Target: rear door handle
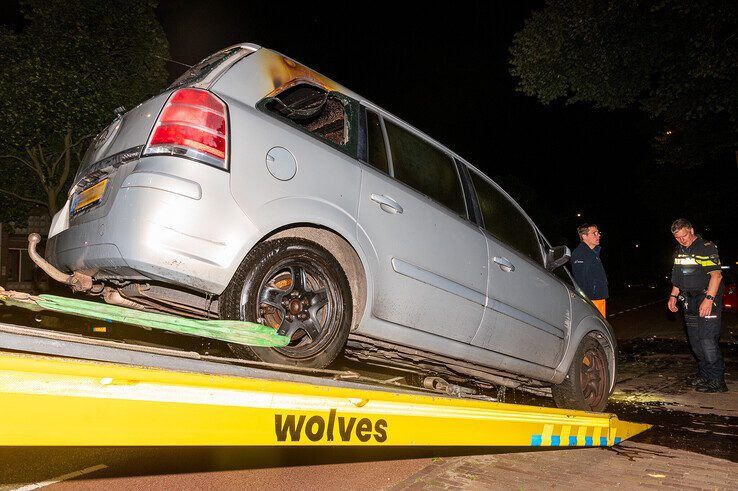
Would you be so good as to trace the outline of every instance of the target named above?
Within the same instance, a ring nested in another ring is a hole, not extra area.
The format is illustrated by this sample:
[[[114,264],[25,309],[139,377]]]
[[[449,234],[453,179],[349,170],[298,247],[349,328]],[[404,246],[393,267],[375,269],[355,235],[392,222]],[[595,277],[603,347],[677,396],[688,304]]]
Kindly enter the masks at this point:
[[[371,194],[371,200],[379,204],[381,209],[387,213],[398,214],[403,214],[403,208],[395,200],[388,196],[380,194]]]
[[[510,260],[504,257],[494,257],[493,260],[495,263],[499,265],[500,269],[506,272],[513,272],[515,269],[515,267]]]

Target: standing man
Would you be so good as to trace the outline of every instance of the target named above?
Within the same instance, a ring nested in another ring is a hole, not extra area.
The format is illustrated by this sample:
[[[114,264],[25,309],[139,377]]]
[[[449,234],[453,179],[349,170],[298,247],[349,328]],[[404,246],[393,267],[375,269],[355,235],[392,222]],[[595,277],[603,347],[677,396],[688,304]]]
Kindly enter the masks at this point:
[[[681,301],[690,346],[698,362],[697,377],[691,382],[698,392],[724,392],[728,391],[724,378],[724,363],[720,350],[719,343],[721,324],[722,296],[723,292],[721,268],[717,247],[711,242],[703,240],[700,236],[695,234],[692,224],[684,219],[677,219],[671,226],[671,231],[679,245],[675,254],[672,275],[673,286],[668,303],[668,309],[672,312],[678,312],[677,300]]]
[[[601,234],[596,224],[582,224],[577,230],[581,242],[573,252],[571,256],[572,270],[574,278],[585,294],[599,310],[603,317],[606,317],[606,300],[609,296],[607,279],[605,271],[600,259],[600,242]]]

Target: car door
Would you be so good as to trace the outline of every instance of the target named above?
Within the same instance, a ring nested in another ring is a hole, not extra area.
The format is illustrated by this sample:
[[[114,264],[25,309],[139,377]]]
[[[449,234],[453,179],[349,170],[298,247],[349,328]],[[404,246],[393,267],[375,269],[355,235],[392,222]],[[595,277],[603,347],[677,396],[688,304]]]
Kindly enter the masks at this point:
[[[479,327],[486,298],[486,243],[477,226],[469,221],[459,170],[453,158],[438,147],[396,122],[367,110],[367,144],[370,166],[363,167],[358,217],[358,226],[369,239],[378,259],[377,270],[372,272],[375,280],[372,315],[380,319],[466,343],[470,342]]]
[[[567,288],[543,267],[542,251],[537,232],[529,220],[510,198],[486,178],[472,171],[471,178],[476,192],[484,223],[488,252],[489,273],[487,294],[488,300],[481,326],[472,343],[503,354],[549,367],[556,367],[559,362],[571,321],[570,301]]]

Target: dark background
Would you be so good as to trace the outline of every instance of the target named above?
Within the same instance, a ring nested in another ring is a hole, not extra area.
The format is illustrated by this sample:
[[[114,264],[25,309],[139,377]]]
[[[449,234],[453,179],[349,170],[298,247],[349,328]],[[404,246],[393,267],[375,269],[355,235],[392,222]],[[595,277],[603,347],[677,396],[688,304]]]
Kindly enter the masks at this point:
[[[252,42],[282,52],[359,93],[438,140],[490,175],[521,203],[552,243],[577,246],[576,226],[586,221],[598,224],[602,233],[603,256],[613,287],[645,278],[663,278],[669,272],[674,243],[668,225],[680,215],[694,221],[697,232],[719,244],[724,264],[733,264],[738,246],[733,217],[738,174],[735,159],[692,170],[666,168],[655,164],[650,143],[658,130],[654,123],[636,109],[620,111],[595,110],[588,106],[557,103],[548,106],[515,91],[516,82],[509,73],[509,49],[514,33],[520,29],[532,10],[543,7],[543,1],[444,4],[444,9],[430,4],[399,10],[400,2],[352,4],[161,0],[157,12],[169,41],[172,60],[191,65],[219,49],[241,42]],[[711,179],[715,185],[709,196],[691,191],[690,183],[697,179]],[[167,66],[172,80],[186,68],[172,61]],[[15,2],[9,2],[2,13],[13,15]]]

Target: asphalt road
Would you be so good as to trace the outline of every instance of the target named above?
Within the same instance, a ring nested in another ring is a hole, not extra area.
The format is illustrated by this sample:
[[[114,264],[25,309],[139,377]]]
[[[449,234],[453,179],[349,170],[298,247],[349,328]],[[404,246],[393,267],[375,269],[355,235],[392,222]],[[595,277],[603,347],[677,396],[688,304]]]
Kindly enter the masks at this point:
[[[393,448],[361,449],[329,448],[317,449],[273,448],[102,448],[0,448],[0,489],[33,488],[48,484],[56,488],[114,489],[131,488],[240,488],[261,487],[269,489],[325,489],[411,487],[415,476],[447,460],[480,453],[514,459],[519,449],[476,449],[440,448],[412,449]],[[621,340],[649,339],[655,336],[669,336],[678,339],[680,326],[676,319],[667,315],[659,291],[627,292],[609,304],[609,318]],[[654,414],[648,411],[648,405],[630,401],[630,405],[623,405],[617,406],[628,413],[626,419],[646,422]],[[684,420],[674,421],[673,425],[665,420],[663,435],[683,431]],[[738,444],[736,430],[728,430],[724,446]],[[112,325],[108,334],[125,338],[130,334]],[[656,438],[651,444],[679,446],[679,442]],[[52,320],[35,317],[25,319],[32,324],[49,324]],[[73,329],[88,334],[92,325],[79,325]],[[8,313],[0,310],[0,321],[9,322]],[[546,405],[551,402],[533,399],[534,403]],[[522,396],[518,402],[531,402]]]

